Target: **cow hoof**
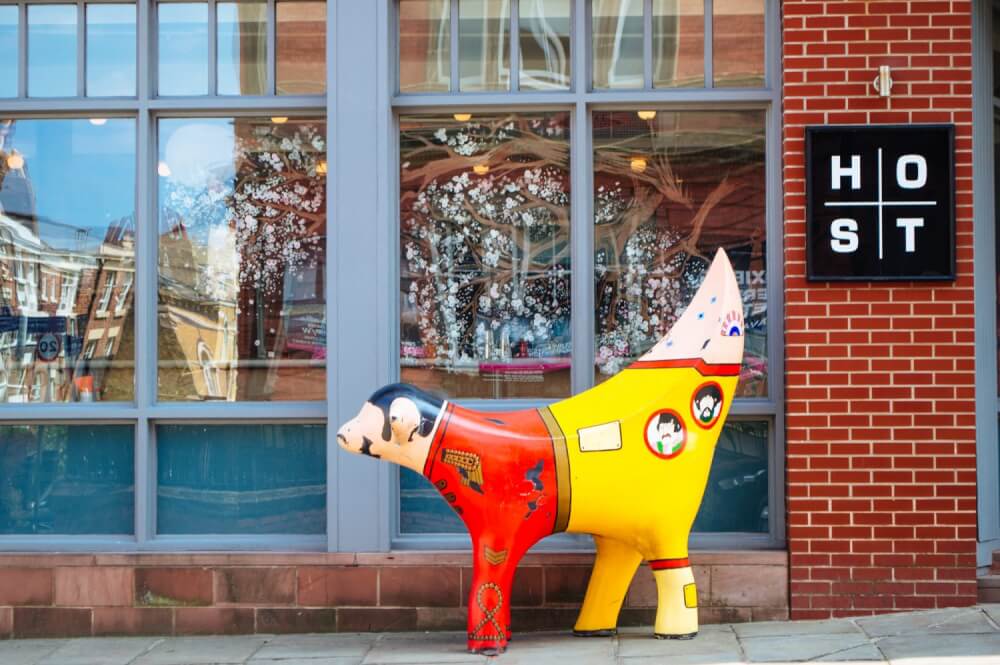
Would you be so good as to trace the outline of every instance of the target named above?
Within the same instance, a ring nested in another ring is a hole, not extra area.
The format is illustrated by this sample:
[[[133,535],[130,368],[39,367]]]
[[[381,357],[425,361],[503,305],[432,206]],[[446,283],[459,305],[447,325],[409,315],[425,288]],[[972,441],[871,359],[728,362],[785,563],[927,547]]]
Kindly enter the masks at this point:
[[[684,634],[667,634],[655,633],[656,640],[657,639],[690,640],[694,638],[699,634],[696,630],[695,632]]]
[[[470,648],[468,652],[475,654],[490,657],[498,656],[505,652],[505,647],[494,646],[492,647],[488,647]]]
[[[617,628],[610,628],[608,629],[586,630],[574,630],[573,633],[575,637],[608,637],[617,635]]]

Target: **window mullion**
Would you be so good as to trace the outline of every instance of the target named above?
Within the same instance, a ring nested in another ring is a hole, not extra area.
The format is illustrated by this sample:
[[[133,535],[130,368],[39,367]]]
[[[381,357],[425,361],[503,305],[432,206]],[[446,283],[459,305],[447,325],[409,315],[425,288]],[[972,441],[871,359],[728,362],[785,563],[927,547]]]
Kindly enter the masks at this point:
[[[510,90],[514,92],[519,91],[520,65],[519,20],[519,0],[510,0],[510,8],[509,35],[508,39],[510,56],[509,63]]]
[[[570,217],[571,221],[571,328],[572,332],[571,389],[574,394],[584,391],[593,385],[594,375],[594,346],[595,324],[593,274],[593,228],[591,222],[592,162],[590,114],[586,102],[581,100],[575,104],[571,129],[570,169],[572,188]]]
[[[277,21],[276,8],[276,0],[267,0],[266,19],[266,67],[267,73],[266,90],[266,94],[273,96],[276,92],[276,25]]]
[[[450,67],[451,73],[450,90],[457,93],[460,89],[459,26],[459,0],[450,0],[450,14],[449,18],[450,30]]]
[[[19,56],[18,61],[18,98],[27,98],[27,73],[28,69],[27,24],[27,8],[26,3],[21,2],[18,6],[18,52]]]
[[[218,50],[218,46],[217,9],[216,0],[209,0],[208,5],[208,68],[208,96],[217,96]]]
[[[83,0],[78,0],[77,5],[77,81],[76,89],[78,98],[86,95],[86,11]]]

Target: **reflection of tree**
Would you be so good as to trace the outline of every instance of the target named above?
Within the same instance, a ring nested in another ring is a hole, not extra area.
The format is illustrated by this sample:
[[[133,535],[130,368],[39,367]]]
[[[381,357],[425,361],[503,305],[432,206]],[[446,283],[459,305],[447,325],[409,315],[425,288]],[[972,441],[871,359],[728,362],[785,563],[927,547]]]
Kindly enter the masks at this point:
[[[761,137],[750,131],[736,137],[701,132],[698,137],[700,148],[692,152],[660,147],[663,137],[644,129],[637,133],[625,130],[623,138],[601,138],[595,153],[595,195],[596,361],[600,372],[610,376],[649,348],[669,330],[701,282],[714,250],[721,245],[731,250],[756,244],[755,256],[762,257],[763,191],[747,185],[764,159]],[[608,114],[598,119],[612,124],[624,114]]]
[[[518,322],[517,336],[537,351],[556,339],[569,316],[569,220],[567,116],[563,115],[477,117],[475,121],[459,125],[442,119],[441,123],[402,121],[402,257],[404,276],[409,278],[407,297],[416,310],[417,322],[425,357],[453,362],[477,356],[476,348],[484,344],[487,330],[510,332],[510,324]]]

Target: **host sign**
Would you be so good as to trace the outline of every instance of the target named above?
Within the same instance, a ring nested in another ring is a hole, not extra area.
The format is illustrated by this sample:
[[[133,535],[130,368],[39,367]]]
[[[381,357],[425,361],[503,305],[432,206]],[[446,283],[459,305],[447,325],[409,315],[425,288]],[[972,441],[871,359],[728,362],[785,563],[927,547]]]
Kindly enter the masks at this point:
[[[811,280],[954,280],[954,126],[902,126],[838,126],[808,127],[806,133],[807,273]]]

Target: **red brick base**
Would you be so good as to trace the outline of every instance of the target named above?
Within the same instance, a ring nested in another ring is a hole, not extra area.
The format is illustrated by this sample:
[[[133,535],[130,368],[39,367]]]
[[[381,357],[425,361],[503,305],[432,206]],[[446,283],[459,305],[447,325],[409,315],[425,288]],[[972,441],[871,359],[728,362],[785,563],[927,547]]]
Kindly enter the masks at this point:
[[[168,635],[436,630],[464,630],[471,559],[467,553],[405,553],[383,554],[108,554],[88,555],[0,554],[0,636],[17,638],[104,635]],[[702,552],[691,555],[699,588],[700,619],[704,623],[784,619],[788,617],[788,560],[785,552]],[[528,554],[516,575],[512,614],[515,631],[571,628],[589,576],[592,554]],[[652,624],[657,593],[649,569],[642,568],[632,583],[621,618],[621,625]]]

